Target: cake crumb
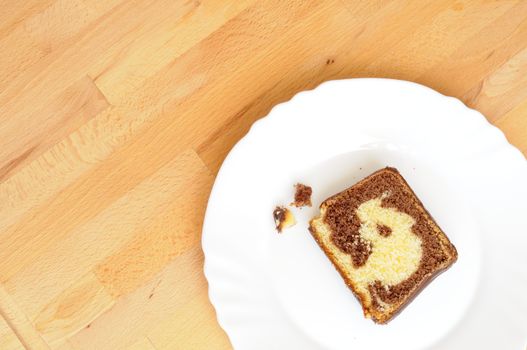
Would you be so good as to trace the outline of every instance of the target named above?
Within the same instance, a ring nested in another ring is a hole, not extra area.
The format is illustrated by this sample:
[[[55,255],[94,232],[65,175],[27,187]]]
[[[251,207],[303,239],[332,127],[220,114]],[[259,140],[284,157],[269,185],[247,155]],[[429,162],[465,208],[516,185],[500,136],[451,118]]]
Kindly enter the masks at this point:
[[[296,224],[296,220],[294,216],[290,210],[282,206],[278,206],[274,209],[273,214],[273,216],[276,228],[276,230],[281,234],[282,230],[290,227]]]
[[[312,192],[312,188],[309,186],[299,183],[298,182],[295,186],[295,191],[294,200],[295,201],[290,204],[297,207],[312,206],[311,199]]]

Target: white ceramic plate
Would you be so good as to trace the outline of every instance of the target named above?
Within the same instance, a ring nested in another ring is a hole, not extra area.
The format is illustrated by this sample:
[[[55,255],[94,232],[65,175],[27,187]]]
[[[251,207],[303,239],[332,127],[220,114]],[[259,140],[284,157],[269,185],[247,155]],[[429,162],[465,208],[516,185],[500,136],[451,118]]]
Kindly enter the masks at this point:
[[[218,320],[229,336],[235,349],[359,349],[364,350],[395,349],[524,349],[527,343],[527,163],[519,151],[511,146],[500,131],[489,124],[481,114],[464,106],[461,102],[414,83],[381,79],[354,79],[326,82],[314,90],[300,93],[290,101],[276,106],[267,117],[255,123],[249,133],[233,148],[218,174],[208,205],[203,232],[203,246],[210,298],[217,311]],[[459,259],[451,268],[436,279],[396,318],[387,325],[377,325],[363,317],[360,305],[307,231],[307,223],[323,199],[350,186],[372,172],[388,165],[398,168],[427,208],[458,249]],[[293,186],[297,181],[313,186],[314,207],[293,210],[299,224],[279,235],[274,228],[272,212],[276,204],[290,204],[293,196]]]

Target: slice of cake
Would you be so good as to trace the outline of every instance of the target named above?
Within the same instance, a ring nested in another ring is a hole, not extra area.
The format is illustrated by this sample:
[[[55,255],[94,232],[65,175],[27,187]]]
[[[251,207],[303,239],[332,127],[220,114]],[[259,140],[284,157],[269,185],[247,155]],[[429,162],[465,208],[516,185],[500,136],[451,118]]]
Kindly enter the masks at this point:
[[[437,275],[452,265],[457,260],[457,252],[455,248],[427,211],[399,172],[394,168],[387,167],[372,174],[351,187],[325,200],[320,206],[320,216],[310,221],[310,231],[317,242],[334,265],[362,305],[364,315],[378,323],[387,323],[424,287]]]

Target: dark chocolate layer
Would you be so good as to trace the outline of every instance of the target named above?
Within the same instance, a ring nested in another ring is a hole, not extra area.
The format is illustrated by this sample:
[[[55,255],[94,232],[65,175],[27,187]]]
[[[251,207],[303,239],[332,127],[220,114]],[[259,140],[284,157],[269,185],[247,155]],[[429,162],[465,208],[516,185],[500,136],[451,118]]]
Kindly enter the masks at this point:
[[[284,222],[286,219],[286,208],[279,206],[278,206],[274,209],[273,214],[273,216],[275,223],[276,228],[278,232],[282,232],[282,226]]]

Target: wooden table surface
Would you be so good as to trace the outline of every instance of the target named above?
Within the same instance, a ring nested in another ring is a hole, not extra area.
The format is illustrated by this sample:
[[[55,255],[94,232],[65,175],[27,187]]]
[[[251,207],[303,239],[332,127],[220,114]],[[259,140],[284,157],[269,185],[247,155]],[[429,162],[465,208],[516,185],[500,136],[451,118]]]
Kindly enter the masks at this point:
[[[209,193],[220,164],[233,144],[243,136],[254,121],[266,114],[272,106],[325,80],[352,77],[388,77],[416,81],[463,100],[468,105],[481,111],[490,121],[504,131],[510,142],[527,154],[527,1],[439,0],[428,1],[288,0],[1,0],[0,19],[0,258],[0,349],[125,349],[230,349],[228,338],[216,322],[214,310],[208,299],[200,241],[202,221]]]

